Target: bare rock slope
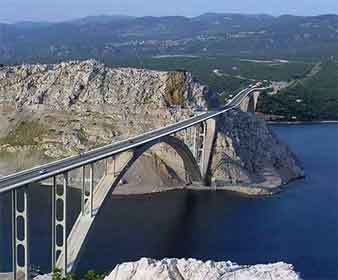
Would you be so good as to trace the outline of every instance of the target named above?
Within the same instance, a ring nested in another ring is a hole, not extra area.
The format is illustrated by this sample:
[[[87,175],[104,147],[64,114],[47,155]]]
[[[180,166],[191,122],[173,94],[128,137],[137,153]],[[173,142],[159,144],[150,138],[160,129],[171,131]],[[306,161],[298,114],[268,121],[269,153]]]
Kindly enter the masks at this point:
[[[229,261],[225,262],[216,262],[210,261],[204,262],[193,259],[165,259],[158,261],[151,259],[143,258],[136,262],[124,263],[116,266],[115,269],[104,280],[230,280],[234,279],[239,280],[269,280],[273,279],[284,280],[300,280],[300,278],[291,265],[281,262],[272,264],[247,266],[238,265]]]
[[[0,174],[6,174],[44,162],[68,156],[178,121],[195,115],[194,108],[209,109],[219,106],[217,96],[206,87],[196,82],[190,73],[182,72],[166,72],[126,68],[110,68],[94,60],[69,62],[53,65],[24,65],[0,68]],[[210,173],[212,184],[218,187],[255,193],[284,184],[303,175],[303,171],[294,155],[285,144],[281,143],[265,122],[248,113],[233,111],[220,118]],[[168,189],[182,181],[182,164],[168,147],[160,145],[152,149],[152,155],[157,154],[156,162],[166,180],[161,180],[161,190]],[[139,179],[136,184],[141,185],[143,169],[135,165],[129,173]],[[144,188],[130,190],[132,193],[157,191],[153,184],[145,182],[151,186],[151,191]]]

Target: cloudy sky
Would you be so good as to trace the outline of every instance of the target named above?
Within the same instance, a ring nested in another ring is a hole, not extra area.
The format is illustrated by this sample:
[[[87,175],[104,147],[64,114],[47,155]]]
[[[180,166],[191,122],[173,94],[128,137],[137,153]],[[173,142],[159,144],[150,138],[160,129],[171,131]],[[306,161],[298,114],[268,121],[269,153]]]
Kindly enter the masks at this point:
[[[1,0],[0,17],[0,22],[35,21],[62,21],[91,15],[108,14],[121,14],[137,16],[143,16],[147,15],[156,16],[174,15],[195,16],[207,12],[247,13],[252,14],[262,13],[274,15],[288,14],[301,15],[314,15],[332,13],[337,13],[337,0],[209,0],[168,0],[164,1],[160,0]]]

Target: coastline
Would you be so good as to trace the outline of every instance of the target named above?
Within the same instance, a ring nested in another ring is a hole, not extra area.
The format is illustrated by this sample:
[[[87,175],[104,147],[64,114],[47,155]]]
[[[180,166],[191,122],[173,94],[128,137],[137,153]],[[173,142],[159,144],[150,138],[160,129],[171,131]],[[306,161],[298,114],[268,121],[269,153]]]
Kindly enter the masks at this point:
[[[203,186],[199,185],[177,186],[169,187],[165,189],[147,192],[133,193],[129,192],[127,188],[123,191],[113,192],[111,196],[118,197],[118,196],[123,197],[152,195],[170,192],[185,192],[189,191],[198,192],[204,191],[215,192],[223,192],[234,193],[243,196],[255,198],[266,197],[270,197],[278,194],[282,192],[288,188],[290,184],[296,181],[301,180],[305,178],[305,176],[295,178],[281,185],[268,187],[264,187],[256,186],[252,187],[240,185],[222,186]]]
[[[128,184],[121,186],[113,191],[112,196],[117,197],[119,196],[124,197],[131,197],[148,195],[152,195],[170,192],[185,192],[189,191],[198,192],[204,191],[215,192],[223,192],[236,193],[236,194],[248,197],[268,197],[273,196],[282,192],[288,188],[290,184],[296,181],[301,180],[305,178],[305,176],[301,176],[293,179],[287,182],[280,185],[262,186],[257,185],[255,186],[246,186],[238,184],[231,185],[215,186],[205,186],[193,184],[191,185],[185,185],[167,186],[164,188],[157,188],[150,190],[145,186],[142,188],[135,187],[135,184]],[[52,188],[52,185],[46,182],[39,185],[42,187]],[[72,185],[68,187],[72,189],[79,190],[81,189]],[[142,190],[135,193],[135,189]]]
[[[338,120],[329,120],[327,121],[266,121],[266,123],[270,125],[279,124],[297,125],[298,124],[326,124],[337,123],[338,125]]]

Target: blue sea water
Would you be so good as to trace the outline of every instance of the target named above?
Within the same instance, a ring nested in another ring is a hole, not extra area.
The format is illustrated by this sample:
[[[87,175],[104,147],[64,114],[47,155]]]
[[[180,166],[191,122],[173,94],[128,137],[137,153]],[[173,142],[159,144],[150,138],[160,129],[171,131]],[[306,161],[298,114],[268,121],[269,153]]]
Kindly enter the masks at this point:
[[[304,279],[323,280],[337,280],[337,274],[337,159],[337,124],[313,124],[309,125],[273,125],[273,130],[284,142],[288,143],[303,164],[307,178],[292,183],[281,193],[273,197],[259,198],[251,198],[224,192],[173,192],[135,197],[112,197],[98,217],[90,233],[77,271],[81,273],[93,268],[99,272],[111,271],[115,264],[125,261],[132,261],[144,256],[153,258],[174,257],[191,257],[207,260],[229,260],[243,264],[267,263],[281,261],[291,263]],[[35,222],[31,226],[32,263],[40,265],[43,270],[48,270],[50,263],[50,194],[48,188],[32,188],[31,215]],[[9,197],[5,196],[0,202],[3,210],[0,233],[0,271],[10,270],[10,220],[8,211]],[[68,210],[69,224],[73,222],[79,209],[79,192],[71,190],[72,202]]]

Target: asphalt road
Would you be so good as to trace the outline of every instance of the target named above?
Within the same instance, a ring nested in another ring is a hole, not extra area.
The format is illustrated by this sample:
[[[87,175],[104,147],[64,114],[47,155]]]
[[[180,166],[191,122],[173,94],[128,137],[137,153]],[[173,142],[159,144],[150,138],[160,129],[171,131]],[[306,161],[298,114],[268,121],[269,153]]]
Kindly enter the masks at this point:
[[[160,140],[161,137],[167,136],[195,125],[199,123],[215,117],[239,106],[242,101],[252,92],[262,90],[261,88],[254,87],[243,90],[239,93],[224,107],[218,111],[208,111],[197,116],[162,128],[150,131],[132,138],[121,141],[75,156],[56,161],[27,170],[3,177],[0,180],[0,193],[6,192],[25,185],[43,180],[80,167],[106,158],[142,145],[156,140]]]

